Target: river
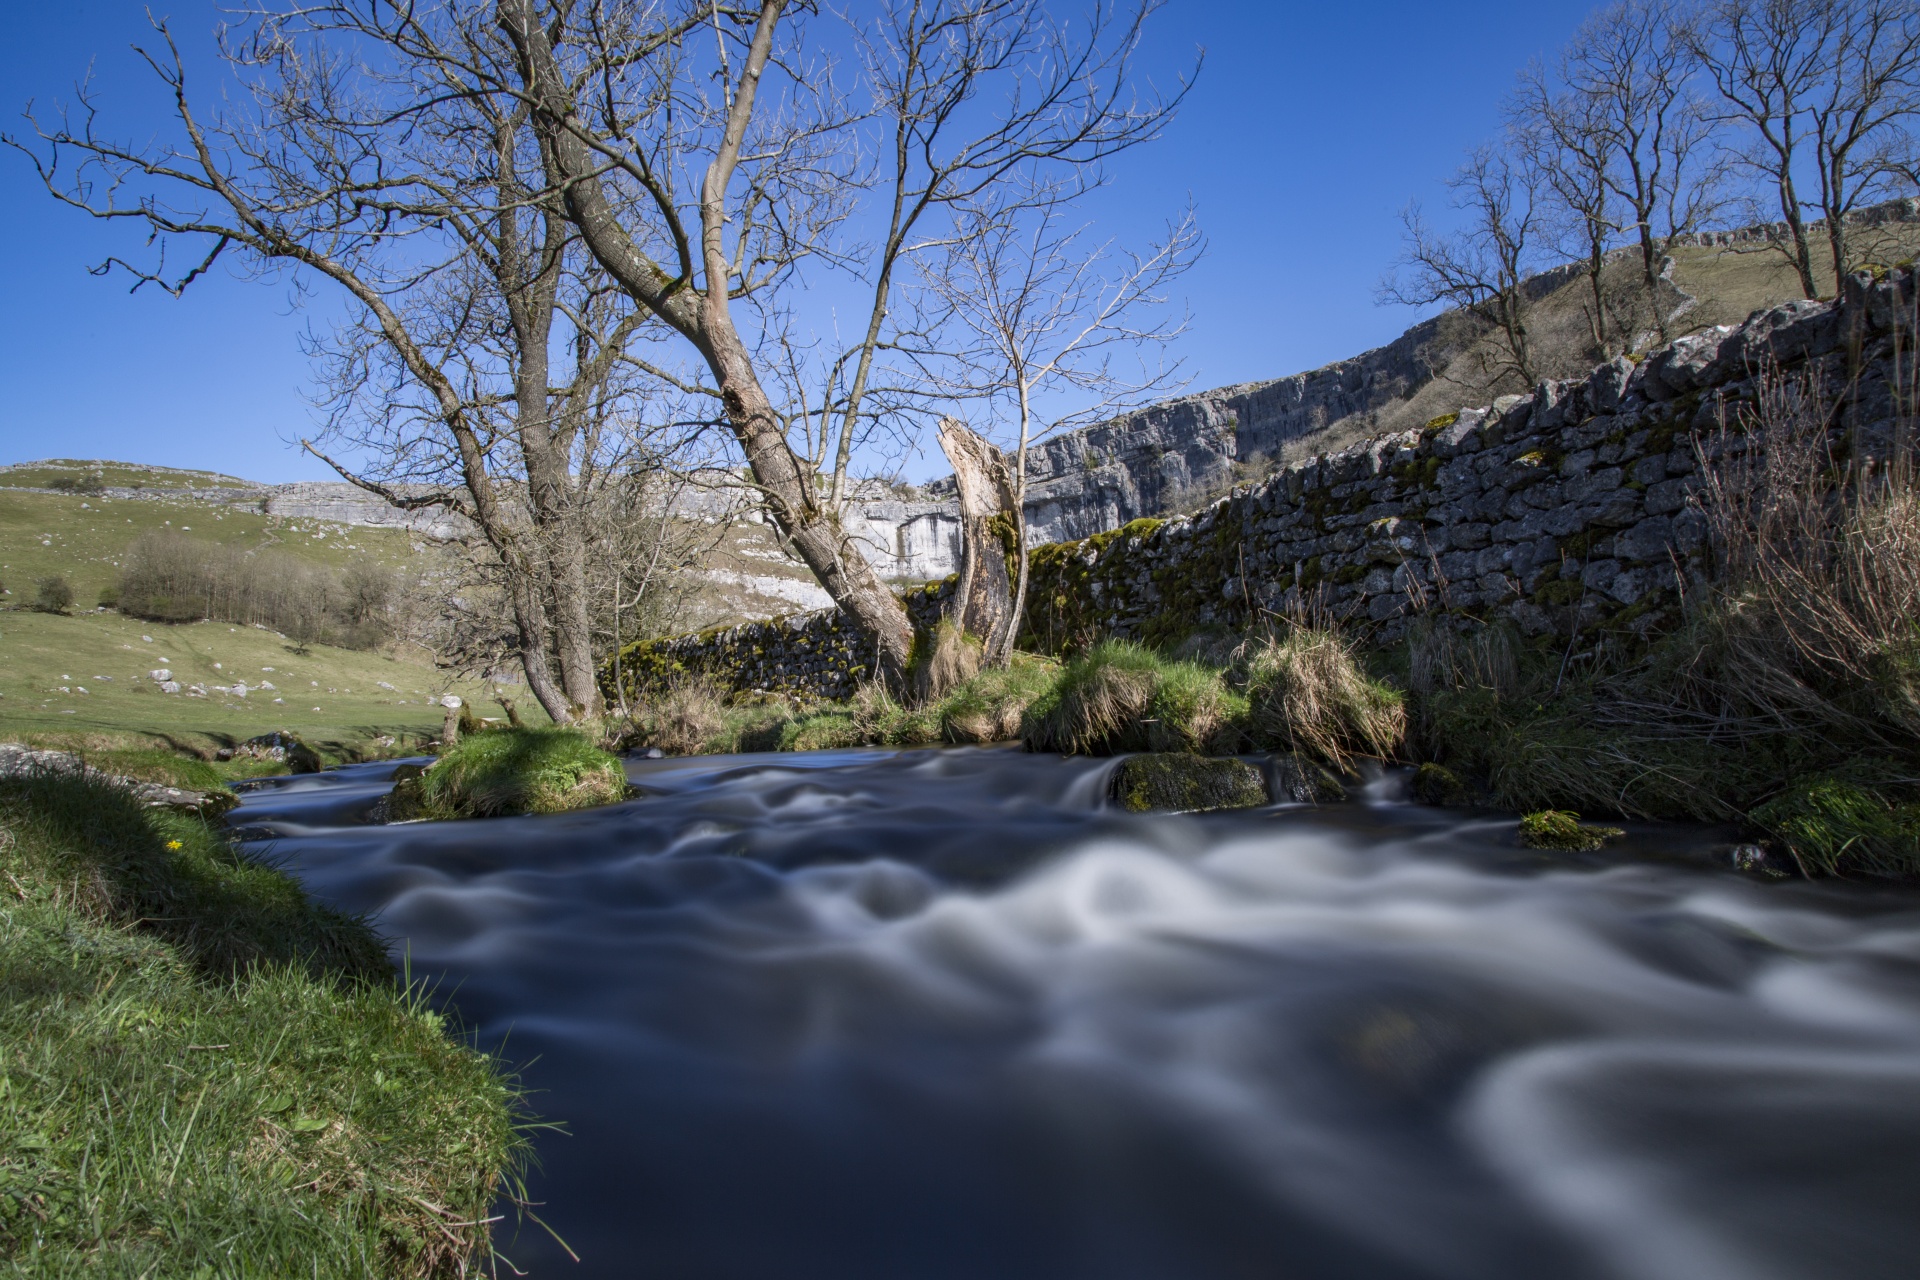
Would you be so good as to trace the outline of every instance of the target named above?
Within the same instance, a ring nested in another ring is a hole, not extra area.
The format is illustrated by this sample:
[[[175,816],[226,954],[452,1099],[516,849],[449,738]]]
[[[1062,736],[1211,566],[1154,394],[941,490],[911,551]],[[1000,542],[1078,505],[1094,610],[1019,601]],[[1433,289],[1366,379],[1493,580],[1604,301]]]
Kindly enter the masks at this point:
[[[1858,886],[1759,882],[1728,869],[1711,832],[1641,826],[1601,856],[1541,855],[1516,847],[1513,819],[1412,806],[1384,776],[1354,802],[1191,816],[1129,816],[1103,802],[1111,762],[969,748],[631,760],[638,799],[581,814],[475,822],[356,826],[393,766],[357,766],[265,785],[232,818],[324,900],[369,913],[479,1037],[523,1066],[533,1108],[568,1131],[540,1133],[531,1193],[578,1263],[537,1226],[502,1224],[502,1251],[534,1276],[706,1280],[1890,1280],[1920,1275],[1920,895]]]

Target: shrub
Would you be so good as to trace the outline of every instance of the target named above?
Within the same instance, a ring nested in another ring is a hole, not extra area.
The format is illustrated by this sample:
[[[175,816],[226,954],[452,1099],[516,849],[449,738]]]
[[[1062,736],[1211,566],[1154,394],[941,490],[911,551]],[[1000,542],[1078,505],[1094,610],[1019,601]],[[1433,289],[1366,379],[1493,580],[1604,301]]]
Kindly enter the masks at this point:
[[[1345,640],[1332,630],[1296,626],[1283,638],[1268,641],[1249,661],[1247,681],[1250,732],[1257,746],[1301,752],[1342,767],[1354,756],[1391,756],[1402,743],[1406,733],[1406,711],[1401,695],[1368,677]]]
[[[618,801],[629,793],[622,763],[578,731],[564,728],[502,729],[482,731],[460,741],[420,776],[397,783],[390,811],[393,817],[474,818],[562,812]]]
[[[371,649],[392,637],[401,581],[393,571],[361,563],[341,572],[280,552],[249,553],[161,529],[143,535],[128,547],[117,588],[120,611],[131,616],[179,623],[207,618],[244,625],[263,624],[290,637],[301,648],[319,642]]]
[[[52,614],[66,614],[71,608],[75,598],[72,586],[64,576],[54,575],[38,579],[35,599],[32,607],[34,611]]]

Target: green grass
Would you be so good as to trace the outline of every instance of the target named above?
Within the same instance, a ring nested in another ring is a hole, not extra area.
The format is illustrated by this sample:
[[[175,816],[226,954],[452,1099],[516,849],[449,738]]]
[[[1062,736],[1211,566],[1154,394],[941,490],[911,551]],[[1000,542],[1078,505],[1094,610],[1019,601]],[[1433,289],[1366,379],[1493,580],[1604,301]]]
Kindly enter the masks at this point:
[[[433,699],[452,691],[487,709],[487,690],[476,681],[452,681],[425,661],[315,644],[303,653],[275,632],[221,623],[162,624],[98,612],[65,617],[10,610],[0,613],[0,739],[67,747],[141,746],[206,752],[276,729],[285,729],[339,760],[364,754],[377,736],[418,739],[439,733],[444,713]],[[214,694],[204,698],[159,692],[147,673],[165,666],[183,686],[271,682],[274,690],[256,689],[244,699]],[[522,714],[541,715],[535,705]]]
[[[1195,663],[1170,659],[1131,641],[1105,641],[1066,664],[1048,689],[1029,707],[1022,735],[1030,749],[1075,754],[1109,754],[1128,751],[1234,751],[1243,744],[1246,698],[1229,687],[1223,671]]]
[[[497,1063],[461,1043],[417,991],[397,986],[379,941],[364,923],[313,904],[286,875],[241,856],[201,823],[144,810],[115,788],[65,775],[0,780],[0,1055],[0,1275],[39,1276],[453,1276],[483,1256],[489,1207],[524,1158],[516,1089]]]
[[[556,813],[603,804],[625,798],[628,787],[621,761],[572,728],[491,729],[464,737],[421,775],[396,783],[394,816],[444,819],[493,817],[533,813]]]

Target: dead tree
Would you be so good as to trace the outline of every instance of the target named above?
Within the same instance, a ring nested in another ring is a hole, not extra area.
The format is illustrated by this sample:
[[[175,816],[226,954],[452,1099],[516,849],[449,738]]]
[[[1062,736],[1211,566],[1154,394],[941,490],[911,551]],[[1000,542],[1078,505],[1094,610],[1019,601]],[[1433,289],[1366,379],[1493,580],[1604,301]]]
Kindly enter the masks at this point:
[[[1078,185],[1032,187],[1002,205],[960,207],[944,251],[922,265],[929,289],[945,312],[941,327],[965,330],[971,340],[953,346],[946,387],[951,395],[984,403],[1001,419],[1015,449],[1010,500],[1015,532],[1015,574],[1011,604],[998,630],[982,633],[989,662],[1009,663],[1023,622],[1028,585],[1030,540],[1026,503],[1031,447],[1051,433],[1101,419],[1180,385],[1180,366],[1163,361],[1166,346],[1186,330],[1186,316],[1171,312],[1165,290],[1195,262],[1204,247],[1196,219],[1190,208],[1143,252],[1129,253],[1088,237],[1086,228],[1067,220],[1084,188]],[[1059,396],[1079,403],[1043,424],[1035,405],[1040,396]],[[976,484],[979,511],[990,508],[985,486]],[[1129,354],[1140,358],[1135,368],[1121,362]]]
[[[962,632],[993,645],[1006,634],[1013,611],[1012,591],[1007,568],[1008,548],[999,528],[1003,521],[1011,533],[1018,518],[1019,498],[1004,455],[990,442],[955,419],[946,417],[939,424],[939,444],[954,469],[961,526],[961,564],[948,616]]]

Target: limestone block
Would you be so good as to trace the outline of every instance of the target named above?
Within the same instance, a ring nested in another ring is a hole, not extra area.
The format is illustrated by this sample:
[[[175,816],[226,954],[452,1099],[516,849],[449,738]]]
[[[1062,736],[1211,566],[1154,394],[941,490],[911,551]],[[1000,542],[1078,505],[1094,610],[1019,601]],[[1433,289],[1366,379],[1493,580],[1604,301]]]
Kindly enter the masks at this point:
[[[1620,533],[1614,541],[1617,553],[1627,561],[1641,562],[1666,561],[1673,536],[1672,522],[1665,514],[1650,516]]]

